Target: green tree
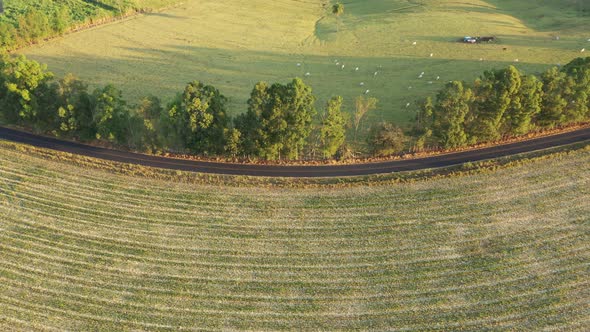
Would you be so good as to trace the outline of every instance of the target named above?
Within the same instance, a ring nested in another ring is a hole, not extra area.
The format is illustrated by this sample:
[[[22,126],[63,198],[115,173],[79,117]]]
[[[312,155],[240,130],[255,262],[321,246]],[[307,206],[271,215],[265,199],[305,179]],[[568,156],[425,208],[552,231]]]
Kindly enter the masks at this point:
[[[234,125],[236,129],[241,135],[239,142],[239,153],[249,156],[260,156],[262,150],[268,139],[268,135],[264,131],[262,125],[259,121],[263,115],[259,112],[260,108],[254,108],[253,106],[249,106],[248,111],[237,116],[234,120]],[[254,97],[254,91],[260,87],[261,83],[258,83],[252,92],[250,100]]]
[[[162,131],[160,120],[163,113],[165,113],[160,101],[157,97],[149,96],[141,99],[140,103],[133,108],[135,112],[129,127],[129,140],[132,146],[139,149],[143,149],[152,152],[158,151],[163,146],[162,139],[164,135]]]
[[[240,153],[240,149],[241,133],[238,129],[234,128],[226,129],[225,138],[226,136],[226,141],[224,149],[227,156],[236,157]]]
[[[130,119],[129,112],[126,104],[122,97],[122,92],[114,86],[110,84],[101,89],[96,89],[93,94],[94,103],[93,112],[93,120],[96,130],[96,138],[118,143],[120,144],[127,143],[128,135],[128,123]]]
[[[284,143],[284,133],[287,128],[284,112],[281,102],[283,98],[278,91],[286,89],[281,84],[275,84],[271,87],[265,82],[259,82],[254,87],[248,101],[248,112],[237,117],[235,126],[242,134],[241,150],[245,154],[260,157],[271,160],[280,158],[280,153]]]
[[[226,107],[227,99],[215,87],[195,81],[188,84],[185,88],[183,94],[178,96],[169,108],[170,123],[178,134],[182,144],[192,152],[204,154],[223,154],[225,145],[224,134],[228,124],[228,119],[226,113]]]
[[[564,110],[565,116],[568,122],[578,122],[587,119],[590,114],[590,57],[578,58],[573,60],[562,68],[562,72],[566,74],[568,78],[565,83],[565,98],[567,99],[568,103]]]
[[[35,124],[39,119],[39,114],[41,109],[39,103],[40,92],[45,91],[49,80],[53,78],[53,74],[47,71],[45,65],[42,65],[35,61],[28,60],[25,56],[21,55],[15,58],[11,58],[3,54],[0,65],[0,106],[8,121],[24,124]]]
[[[541,110],[542,98],[542,91],[543,83],[535,76],[531,75],[523,78],[518,97],[519,103],[518,102],[519,107],[514,107],[510,109],[507,117],[509,126],[508,132],[515,135],[522,135],[528,133],[532,128],[532,124],[535,117]]]
[[[291,82],[285,85],[276,83],[270,86],[264,82],[257,83],[252,91],[248,104],[248,112],[236,119],[236,128],[242,133],[242,151],[247,154],[271,160],[284,158],[289,159],[297,159],[303,150],[311,130],[312,119],[316,112],[314,106],[315,98],[312,93],[312,89],[300,79],[296,78]]]
[[[346,130],[347,120],[341,109],[343,101],[342,97],[338,96],[336,97],[332,97],[327,103],[320,130],[320,134],[321,150],[324,158],[332,158],[344,143],[346,137],[345,132]]]
[[[588,109],[588,91],[587,86],[579,85],[575,77],[567,76],[562,87],[563,93],[563,97],[566,103],[563,112],[564,119],[563,123],[581,122],[587,117]]]
[[[94,137],[95,133],[93,125],[93,106],[91,97],[88,91],[88,86],[71,74],[65,75],[65,77],[51,85],[52,94],[51,95],[52,99],[44,102],[45,107],[53,113],[53,127],[60,133],[66,135],[79,135],[83,138],[88,139]]]
[[[340,3],[337,3],[332,6],[332,12],[337,18],[337,32],[339,31],[341,23],[341,16],[344,12],[344,5]]]
[[[586,57],[584,58],[577,58],[571,61],[563,67],[561,71],[565,73],[567,74],[565,75],[576,77],[580,75],[584,75],[584,72],[589,69],[590,69],[590,57]]]
[[[400,152],[404,149],[408,139],[400,127],[394,125],[394,124],[386,122],[382,122],[372,126],[368,138],[368,143],[374,156],[386,156],[395,154]]]
[[[464,87],[463,83],[459,81],[454,81],[446,84],[444,88],[438,93],[434,111],[433,135],[438,138],[440,144],[445,148],[452,148],[464,146],[468,141],[468,137],[465,128],[465,119],[470,110],[470,105],[473,97],[472,90]]]
[[[339,16],[343,14],[344,12],[344,5],[340,3],[337,3],[332,6],[332,13],[337,16]]]
[[[473,127],[476,130],[469,132],[472,136],[477,137],[477,141],[489,141],[499,139],[506,131],[507,114],[511,108],[520,108],[519,102],[519,92],[521,84],[521,74],[514,66],[510,66],[502,70],[486,71],[481,78],[476,81],[474,90],[475,104],[475,123]]]
[[[428,141],[432,136],[432,132],[434,117],[434,106],[431,97],[427,97],[424,101],[420,103],[419,110],[414,123],[413,134],[416,138],[415,147],[418,150],[423,150]]]
[[[288,159],[298,159],[300,156],[307,142],[307,139],[312,130],[312,122],[316,112],[314,105],[316,99],[312,92],[311,87],[307,85],[300,79],[296,78],[286,86],[286,100],[282,103],[285,108],[286,121],[288,125],[286,135],[286,141],[282,153]]]
[[[67,6],[60,6],[56,11],[53,18],[53,30],[57,33],[61,35],[62,34],[68,29],[71,24],[71,21],[70,12]]]
[[[356,142],[358,130],[362,121],[364,117],[368,112],[377,108],[378,99],[371,97],[366,98],[363,96],[358,96],[355,100],[355,111],[353,120],[354,128],[354,139]]]
[[[566,87],[567,75],[556,68],[558,67],[553,67],[542,74],[541,78],[543,85],[543,95],[541,111],[538,114],[536,123],[544,127],[552,127],[566,121],[565,110],[568,103],[565,97],[566,93],[565,89]]]

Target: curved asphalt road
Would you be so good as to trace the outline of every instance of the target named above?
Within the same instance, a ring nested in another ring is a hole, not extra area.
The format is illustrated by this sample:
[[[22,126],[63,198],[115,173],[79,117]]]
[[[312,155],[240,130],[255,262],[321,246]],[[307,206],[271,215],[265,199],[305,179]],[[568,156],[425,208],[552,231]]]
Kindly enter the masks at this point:
[[[78,143],[51,138],[0,127],[0,139],[61,151],[107,160],[168,169],[219,174],[261,176],[284,177],[340,177],[388,173],[450,166],[528,152],[585,141],[590,141],[590,128],[525,141],[468,151],[440,155],[416,159],[398,160],[373,163],[342,165],[308,166],[286,166],[224,163],[187,160],[145,155],[90,146]]]

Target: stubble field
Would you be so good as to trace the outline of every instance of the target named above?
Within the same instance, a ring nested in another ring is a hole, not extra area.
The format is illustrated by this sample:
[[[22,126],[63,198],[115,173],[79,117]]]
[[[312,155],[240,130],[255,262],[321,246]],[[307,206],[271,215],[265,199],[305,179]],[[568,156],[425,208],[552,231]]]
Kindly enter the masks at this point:
[[[31,152],[25,153],[12,143],[0,142],[0,329],[5,330],[87,330],[104,331],[241,329],[245,330],[318,329],[405,330],[584,330],[590,323],[590,249],[590,152],[587,148],[565,157],[536,161],[529,165],[476,175],[388,186],[314,189],[214,187],[117,175],[93,168],[81,168]]]

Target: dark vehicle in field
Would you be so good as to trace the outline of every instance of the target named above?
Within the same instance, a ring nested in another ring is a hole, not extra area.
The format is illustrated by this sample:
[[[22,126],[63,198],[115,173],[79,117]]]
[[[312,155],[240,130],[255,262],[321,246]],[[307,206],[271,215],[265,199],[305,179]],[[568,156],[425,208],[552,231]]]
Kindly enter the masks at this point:
[[[468,36],[464,36],[460,41],[464,43],[468,43],[472,44],[485,42],[487,43],[494,42],[496,41],[496,37],[492,36],[474,37]]]
[[[465,36],[462,40],[462,42],[467,43],[472,43],[472,44],[477,42],[477,39],[473,37],[467,36]]]

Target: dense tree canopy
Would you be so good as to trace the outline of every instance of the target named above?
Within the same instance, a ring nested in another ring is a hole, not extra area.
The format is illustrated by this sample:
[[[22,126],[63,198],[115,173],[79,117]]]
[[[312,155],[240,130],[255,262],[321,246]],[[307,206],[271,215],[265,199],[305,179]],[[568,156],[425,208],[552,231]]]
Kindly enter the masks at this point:
[[[500,138],[507,119],[508,114],[516,112],[519,107],[519,95],[521,84],[521,75],[514,66],[510,66],[502,70],[486,71],[480,79],[476,80],[474,90],[475,102],[473,106],[475,107],[476,125],[472,130],[475,140],[496,140]]]
[[[48,81],[54,77],[52,73],[47,71],[45,65],[42,65],[35,61],[31,61],[22,55],[12,59],[4,54],[0,66],[0,83],[3,87],[0,91],[0,106],[6,117],[11,121],[22,124],[29,123],[35,123],[39,121],[39,117],[42,107],[39,103],[42,94],[46,93]]]
[[[513,103],[514,106],[507,115],[507,127],[506,131],[510,134],[515,135],[520,135],[528,133],[533,128],[533,120],[542,109],[542,91],[543,83],[535,76],[526,76],[522,78],[522,82],[518,94],[518,102]]]
[[[441,90],[437,96],[437,101],[434,107],[434,114],[433,131],[436,136],[440,138],[443,147],[448,148],[452,148],[461,146],[467,144],[467,135],[464,125],[465,119],[469,111],[469,105],[472,101],[473,95],[471,89],[465,88],[462,82],[458,81],[454,81],[449,83]]]
[[[150,151],[168,150],[210,155],[248,156],[269,159],[295,159],[301,156],[313,127],[312,122],[315,112],[315,100],[311,88],[298,78],[287,84],[274,84],[258,83],[253,89],[247,112],[235,120],[235,129],[226,113],[227,100],[215,87],[196,81],[188,83],[184,90],[167,106],[162,106],[160,100],[154,97],[146,97],[136,105],[130,105],[125,102],[121,91],[111,84],[89,92],[87,85],[70,74],[57,81],[51,82],[53,75],[37,62],[28,60],[24,56],[14,57],[2,55],[0,63],[0,114],[5,122],[31,126],[39,131],[52,133],[59,136],[69,136],[87,140],[98,139],[138,149],[146,149]],[[339,133],[334,139],[336,143],[343,139]]]
[[[332,97],[327,103],[323,117],[320,131],[321,149],[324,158],[332,158],[344,143],[346,135],[346,126],[348,121],[346,115],[341,111],[343,100],[339,95],[338,97]]]
[[[417,147],[423,147],[429,140],[432,144],[448,148],[459,147],[471,143],[494,141],[506,136],[521,135],[538,128],[548,128],[588,120],[590,116],[590,57],[575,59],[561,69],[554,67],[547,70],[539,77],[532,75],[525,75],[512,66],[501,70],[486,71],[474,84],[472,89],[461,82],[453,82],[446,85],[438,94],[434,103],[430,98],[424,101],[417,116],[414,130],[417,136]]]
[[[163,131],[161,118],[167,115],[158,98],[153,96],[149,96],[143,98],[135,108],[136,118],[142,121],[135,120],[131,123],[132,129],[130,133],[130,137],[136,149],[143,147],[148,151],[152,152],[161,150],[165,141]]]
[[[212,155],[223,154],[225,142],[224,134],[228,124],[228,119],[226,113],[226,104],[227,100],[215,87],[195,81],[188,84],[185,88],[183,94],[178,96],[169,108],[168,114],[169,133],[175,134],[178,140],[175,146],[183,146],[187,148],[192,152],[200,154],[208,154]]]
[[[277,83],[269,86],[266,82],[257,83],[252,92],[248,104],[248,112],[236,118],[236,127],[242,134],[242,150],[246,154],[271,160],[284,158],[289,159],[298,159],[303,149],[311,130],[312,119],[316,112],[314,107],[315,99],[310,88],[300,79],[296,79],[285,85]]]
[[[55,126],[61,133],[66,135],[77,132],[86,138],[94,136],[94,128],[92,128],[93,118],[92,109],[93,105],[92,97],[88,91],[88,86],[71,74],[64,77],[64,78],[52,84],[52,101],[49,101],[45,104],[50,105],[49,110],[57,110],[57,117],[52,118],[56,122]]]
[[[108,85],[103,88],[94,91],[94,104],[92,109],[93,121],[96,127],[96,139],[104,139],[113,142],[122,143],[126,141],[128,132],[126,131],[129,118],[129,113],[127,110],[126,104],[122,96],[122,92],[112,85]]]

